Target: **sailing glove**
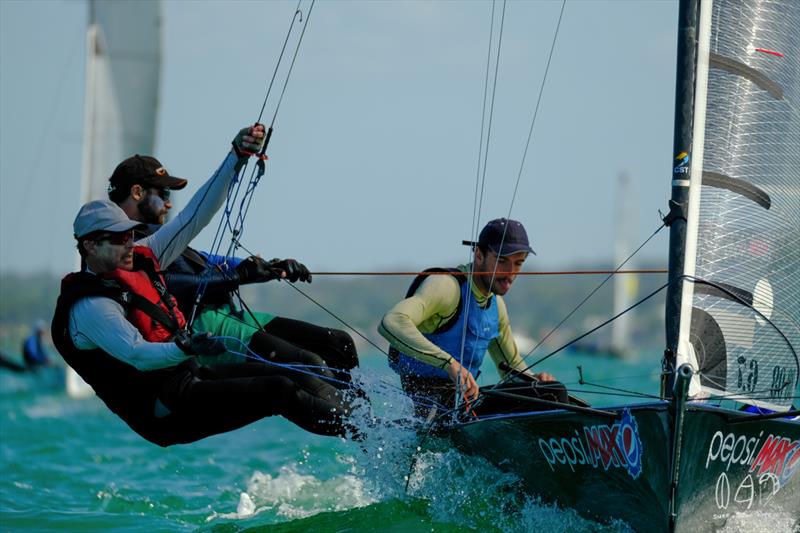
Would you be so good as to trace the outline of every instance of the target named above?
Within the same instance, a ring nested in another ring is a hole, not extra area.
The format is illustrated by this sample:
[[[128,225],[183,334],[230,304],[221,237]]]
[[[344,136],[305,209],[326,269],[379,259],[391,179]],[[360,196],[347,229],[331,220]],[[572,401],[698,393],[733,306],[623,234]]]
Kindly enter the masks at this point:
[[[236,267],[236,271],[238,275],[240,284],[256,283],[269,281],[275,279],[282,278],[280,270],[273,269],[272,263],[278,260],[267,261],[258,256],[250,256],[239,263]]]
[[[306,266],[293,259],[274,259],[267,261],[257,256],[250,256],[239,263],[236,268],[240,284],[264,282],[276,279],[284,279],[290,282],[302,281],[310,283],[313,278],[311,274]]]
[[[184,329],[175,335],[174,340],[176,344],[186,355],[195,356],[218,356],[226,351],[225,345],[217,339],[212,338],[210,333],[198,333],[192,334]]]
[[[301,263],[293,259],[286,259],[282,260],[274,259],[269,262],[271,269],[285,272],[285,279],[291,282],[295,282],[298,281],[311,283],[312,279],[312,276],[307,267]]]
[[[256,123],[255,125],[241,129],[232,142],[232,146],[234,151],[239,158],[248,157],[259,152],[263,147],[265,139],[265,130],[262,124]]]

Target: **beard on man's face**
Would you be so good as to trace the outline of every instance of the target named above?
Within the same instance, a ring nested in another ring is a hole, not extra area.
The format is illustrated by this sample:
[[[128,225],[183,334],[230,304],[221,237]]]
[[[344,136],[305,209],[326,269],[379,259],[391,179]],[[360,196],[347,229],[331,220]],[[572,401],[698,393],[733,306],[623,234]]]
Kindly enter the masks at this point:
[[[137,205],[137,209],[140,215],[140,220],[145,223],[150,224],[163,224],[165,219],[166,213],[162,213],[161,210],[156,207],[151,195],[147,194]]]

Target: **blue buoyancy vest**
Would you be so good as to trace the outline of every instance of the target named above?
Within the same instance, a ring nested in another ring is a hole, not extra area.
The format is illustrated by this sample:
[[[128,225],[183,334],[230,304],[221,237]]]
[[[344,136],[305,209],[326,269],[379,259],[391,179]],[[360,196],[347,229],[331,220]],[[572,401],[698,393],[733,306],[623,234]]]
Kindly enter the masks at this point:
[[[448,323],[442,329],[424,336],[457,360],[476,377],[490,342],[499,336],[499,316],[495,298],[490,298],[486,309],[480,306],[472,294],[469,282],[463,282],[459,284],[461,289],[458,318],[453,324]],[[390,358],[390,366],[397,374],[449,379],[447,373],[440,369],[397,351],[397,357]],[[462,352],[462,339],[464,343]],[[467,327],[464,332],[465,322]]]

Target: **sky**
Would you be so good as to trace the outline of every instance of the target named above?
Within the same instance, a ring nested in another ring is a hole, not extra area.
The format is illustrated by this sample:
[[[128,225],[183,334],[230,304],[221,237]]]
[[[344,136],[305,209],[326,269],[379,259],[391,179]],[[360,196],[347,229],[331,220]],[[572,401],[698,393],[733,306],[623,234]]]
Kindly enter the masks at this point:
[[[557,269],[582,264],[612,264],[616,222],[622,214],[635,247],[658,228],[670,194],[677,12],[677,1],[567,1],[524,167],[522,158],[559,13],[561,1],[509,2],[507,6],[482,202],[479,214],[475,208],[484,85],[492,3],[485,1],[324,1],[316,3],[276,121],[266,174],[255,193],[242,240],[247,249],[267,257],[296,257],[314,271],[360,271],[452,265],[465,260],[474,217],[482,223],[508,214],[524,223],[538,256],[526,264],[528,270]],[[0,15],[0,272],[68,272],[76,264],[71,222],[79,209],[87,5],[82,0],[1,0]],[[221,162],[236,131],[256,119],[297,1],[163,1],[162,77],[155,154],[173,174],[190,179],[189,187],[175,194],[177,211]],[[666,266],[666,229],[640,254],[640,261]],[[622,172],[631,177],[630,206],[621,206],[617,182]],[[209,247],[217,224],[215,219],[194,242],[198,249]]]

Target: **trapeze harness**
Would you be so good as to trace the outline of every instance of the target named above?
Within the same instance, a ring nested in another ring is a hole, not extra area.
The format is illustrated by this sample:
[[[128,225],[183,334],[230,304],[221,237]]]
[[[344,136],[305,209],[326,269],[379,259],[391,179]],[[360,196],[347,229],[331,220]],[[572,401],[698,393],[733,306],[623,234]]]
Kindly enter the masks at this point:
[[[179,308],[184,316],[190,316],[199,287],[202,287],[202,300],[198,311],[208,305],[212,306],[227,305],[234,309],[233,299],[231,293],[239,287],[239,277],[234,268],[225,271],[215,268],[210,268],[207,260],[202,254],[190,247],[186,247],[178,258],[170,264],[163,273],[171,294],[175,297]],[[144,230],[137,231],[137,239],[152,235],[161,225],[151,224]]]
[[[466,282],[467,276],[453,276],[458,281],[460,289],[460,300],[455,314],[433,333],[423,333],[423,336],[459,361],[473,376],[477,376],[490,342],[499,336],[499,321],[497,305],[494,298],[490,298],[486,307],[481,307],[471,293],[470,284]],[[437,378],[449,382],[449,377],[444,370],[418,360],[405,354],[394,348],[389,348],[389,366],[401,376],[410,376],[426,378]],[[423,273],[413,280],[406,294],[406,298],[413,296],[428,275]],[[423,272],[462,272],[457,269],[430,268]]]

